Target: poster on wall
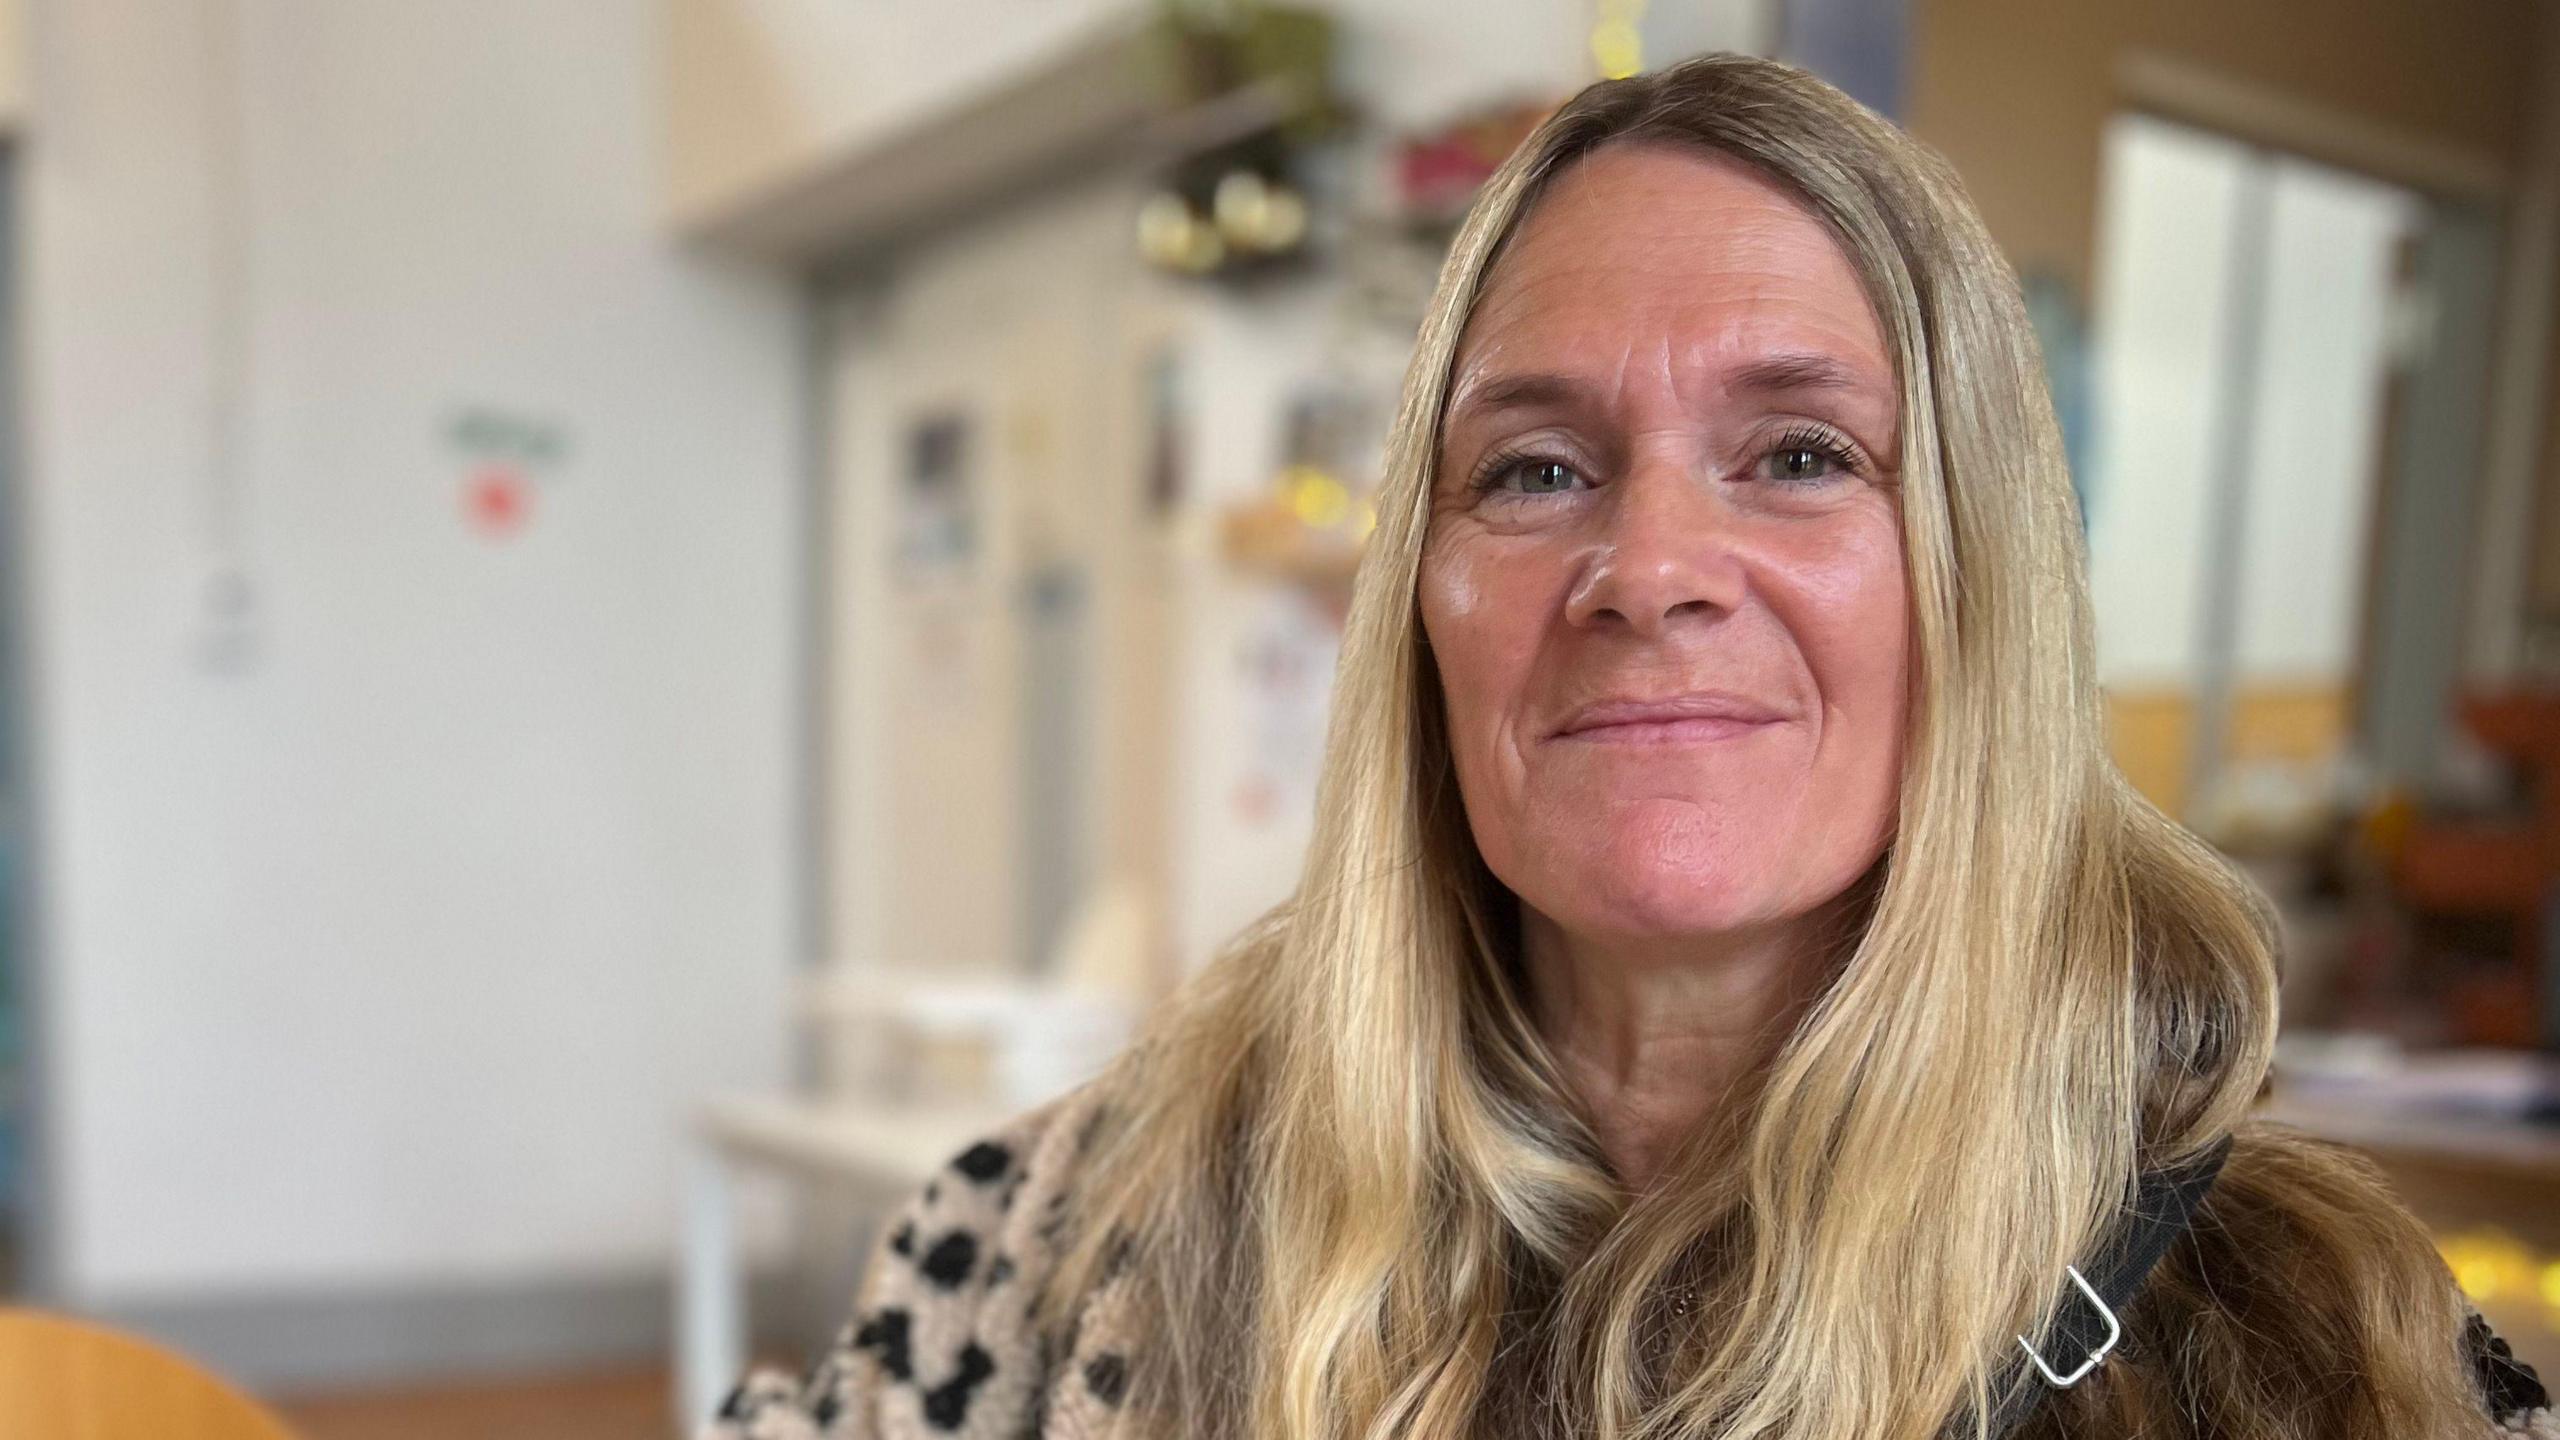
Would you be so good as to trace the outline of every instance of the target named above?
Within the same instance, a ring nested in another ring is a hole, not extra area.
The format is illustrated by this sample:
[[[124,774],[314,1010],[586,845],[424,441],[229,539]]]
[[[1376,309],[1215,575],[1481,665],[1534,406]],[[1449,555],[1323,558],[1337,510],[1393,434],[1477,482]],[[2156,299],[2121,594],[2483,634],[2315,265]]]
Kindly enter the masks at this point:
[[[897,490],[897,559],[901,578],[909,583],[967,576],[975,561],[978,544],[975,486],[971,470],[973,439],[968,421],[957,412],[939,411],[918,418],[906,429],[904,463]]]
[[[565,421],[517,408],[478,403],[460,406],[446,419],[444,440],[457,465],[460,482],[458,508],[466,529],[484,541],[499,542],[517,538],[533,520],[538,498],[560,479],[572,448]]]
[[[1311,820],[1321,773],[1333,674],[1341,641],[1333,620],[1315,603],[1294,591],[1272,588],[1259,594],[1235,654],[1247,748],[1243,771],[1231,798],[1234,817],[1249,827],[1266,828],[1285,822],[1302,826]]]

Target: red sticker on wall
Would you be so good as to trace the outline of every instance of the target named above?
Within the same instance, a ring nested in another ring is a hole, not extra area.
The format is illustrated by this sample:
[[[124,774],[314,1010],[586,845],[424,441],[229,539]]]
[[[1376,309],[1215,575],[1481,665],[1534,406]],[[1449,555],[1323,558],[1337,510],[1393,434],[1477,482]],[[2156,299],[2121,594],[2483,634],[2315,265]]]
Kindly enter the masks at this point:
[[[462,502],[465,518],[475,530],[492,539],[507,538],[521,529],[529,517],[532,495],[524,476],[516,467],[506,464],[490,464],[475,469],[464,485]]]

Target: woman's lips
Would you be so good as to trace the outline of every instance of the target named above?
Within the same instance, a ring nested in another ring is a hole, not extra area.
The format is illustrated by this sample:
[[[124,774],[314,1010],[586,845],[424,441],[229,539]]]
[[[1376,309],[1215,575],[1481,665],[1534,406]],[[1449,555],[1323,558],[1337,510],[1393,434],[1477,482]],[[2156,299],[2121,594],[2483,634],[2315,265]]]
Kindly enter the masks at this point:
[[[1787,718],[1774,706],[1719,692],[1645,700],[1606,700],[1574,710],[1552,738],[1594,743],[1656,745],[1725,740],[1761,731]]]
[[[1638,745],[1701,742],[1728,739],[1766,729],[1772,722],[1709,717],[1690,717],[1650,722],[1623,722],[1589,727],[1565,733],[1558,738],[1581,742]]]

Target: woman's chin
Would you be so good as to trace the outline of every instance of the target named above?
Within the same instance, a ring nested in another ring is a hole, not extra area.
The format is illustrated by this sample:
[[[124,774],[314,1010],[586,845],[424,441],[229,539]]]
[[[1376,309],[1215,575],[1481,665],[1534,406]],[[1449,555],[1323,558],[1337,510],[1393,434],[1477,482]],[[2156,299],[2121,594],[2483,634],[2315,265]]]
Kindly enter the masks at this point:
[[[1588,877],[1561,903],[1562,918],[1568,930],[1627,939],[1668,938],[1729,933],[1781,919],[1783,908],[1745,864],[1704,867],[1621,869]]]

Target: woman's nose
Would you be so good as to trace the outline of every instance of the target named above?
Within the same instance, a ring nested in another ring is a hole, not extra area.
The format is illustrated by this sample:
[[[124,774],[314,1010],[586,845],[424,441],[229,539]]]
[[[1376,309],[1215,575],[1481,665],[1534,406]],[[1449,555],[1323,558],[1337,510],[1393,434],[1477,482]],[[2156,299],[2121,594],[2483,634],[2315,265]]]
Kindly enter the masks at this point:
[[[1652,463],[1619,478],[1604,509],[1605,532],[1588,553],[1567,602],[1567,619],[1575,625],[1621,627],[1648,637],[1684,618],[1710,619],[1730,611],[1740,600],[1745,583],[1734,531],[1735,518],[1716,492],[1716,482],[1673,463]]]

